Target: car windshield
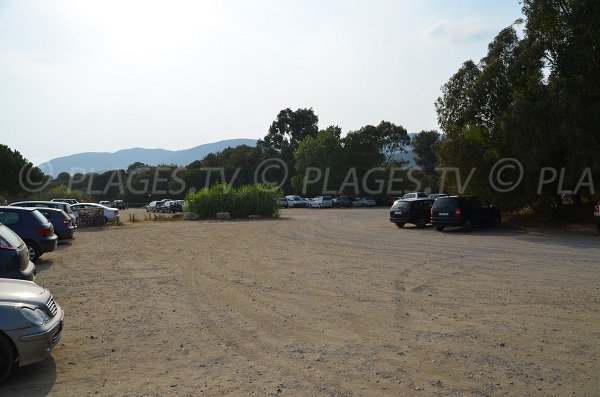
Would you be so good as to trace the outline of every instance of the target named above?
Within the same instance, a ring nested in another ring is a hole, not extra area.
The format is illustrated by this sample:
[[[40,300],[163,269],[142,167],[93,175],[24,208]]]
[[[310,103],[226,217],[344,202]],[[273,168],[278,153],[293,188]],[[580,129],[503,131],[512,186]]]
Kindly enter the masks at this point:
[[[434,203],[433,208],[441,210],[446,209],[454,209],[457,205],[457,199],[455,198],[448,198],[444,197],[442,198],[438,198]]]
[[[38,210],[33,210],[32,213],[33,217],[41,223],[44,224],[48,223],[48,219],[41,214]]]
[[[4,240],[10,246],[14,248],[19,248],[22,244],[22,243],[20,239],[12,230],[7,227],[3,225],[0,225],[0,239]],[[0,246],[2,246],[1,242]]]
[[[408,209],[410,204],[408,201],[396,201],[392,206],[391,210],[402,209]]]

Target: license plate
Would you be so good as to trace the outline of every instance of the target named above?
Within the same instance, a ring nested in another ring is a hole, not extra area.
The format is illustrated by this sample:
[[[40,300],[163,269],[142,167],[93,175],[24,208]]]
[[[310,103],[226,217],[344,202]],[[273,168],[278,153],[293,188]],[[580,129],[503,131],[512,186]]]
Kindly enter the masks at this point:
[[[438,213],[439,216],[447,216],[450,214],[446,212],[443,213]]]
[[[400,215],[404,212],[400,211],[395,211],[394,214],[399,215]]]

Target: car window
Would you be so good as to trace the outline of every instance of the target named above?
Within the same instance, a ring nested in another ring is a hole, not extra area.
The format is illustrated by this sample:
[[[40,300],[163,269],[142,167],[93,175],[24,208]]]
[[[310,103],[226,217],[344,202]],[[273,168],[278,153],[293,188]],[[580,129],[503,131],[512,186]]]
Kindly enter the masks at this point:
[[[20,216],[17,212],[0,212],[0,223],[4,224],[8,226],[18,224],[20,221]]]
[[[407,201],[396,201],[392,206],[392,210],[401,209],[408,209],[409,207],[409,202]]]
[[[35,210],[31,212],[32,216],[38,221],[43,224],[47,224],[48,223],[48,219],[41,214],[38,210]]]
[[[23,243],[19,236],[10,229],[8,227],[2,226],[0,224],[0,239],[3,239],[10,246],[16,248],[20,247]]]
[[[41,209],[37,210],[48,220],[50,220],[52,213],[52,212],[47,210]]]
[[[456,208],[457,204],[457,200],[454,198],[438,198],[434,203],[433,208],[438,209],[452,209]]]

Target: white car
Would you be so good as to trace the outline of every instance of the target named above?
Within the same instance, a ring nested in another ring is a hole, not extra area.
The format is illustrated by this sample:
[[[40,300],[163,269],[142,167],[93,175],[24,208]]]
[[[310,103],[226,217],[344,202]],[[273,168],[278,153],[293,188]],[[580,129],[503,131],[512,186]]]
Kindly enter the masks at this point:
[[[310,203],[310,206],[314,208],[331,208],[332,206],[332,197],[330,196],[317,196],[319,197],[315,197]]]
[[[305,201],[302,197],[294,195],[289,195],[284,198],[286,198],[288,203],[288,207],[301,207],[306,208],[308,205],[307,201]]]
[[[100,204],[94,203],[79,203],[70,206],[75,216],[78,217],[78,213],[79,209],[84,208],[102,208],[103,210],[104,216],[107,222],[115,221],[119,221],[120,217],[118,208],[111,208]]]

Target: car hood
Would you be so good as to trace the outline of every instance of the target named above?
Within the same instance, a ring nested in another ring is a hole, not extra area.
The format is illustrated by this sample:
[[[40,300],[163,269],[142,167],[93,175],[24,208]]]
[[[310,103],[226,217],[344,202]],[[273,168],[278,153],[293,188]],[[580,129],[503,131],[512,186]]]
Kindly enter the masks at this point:
[[[35,305],[45,305],[50,296],[50,292],[44,288],[30,281],[7,279],[0,279],[0,303],[27,303]]]

